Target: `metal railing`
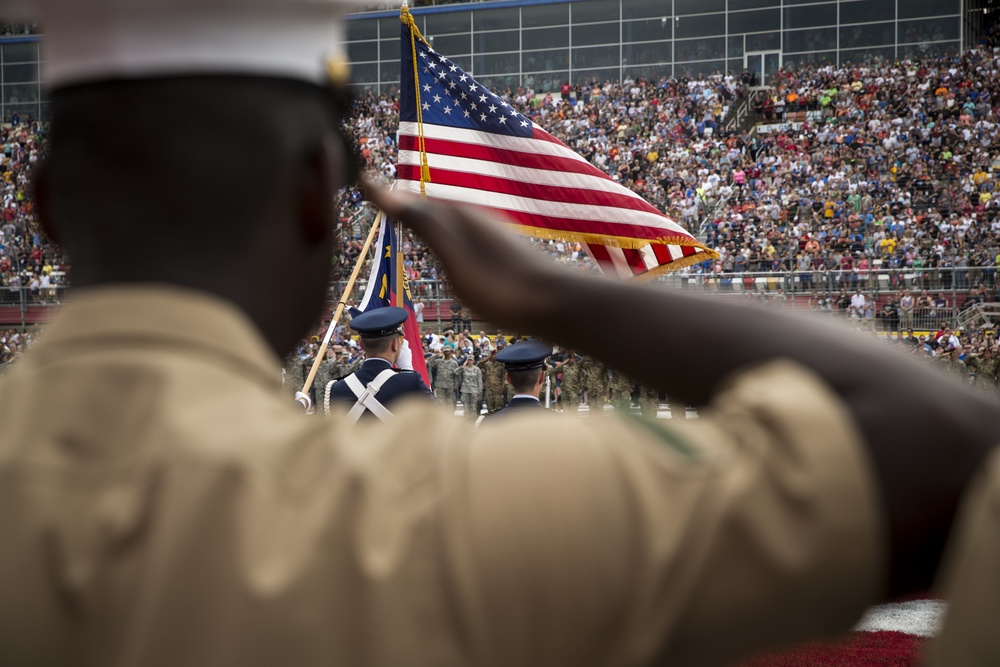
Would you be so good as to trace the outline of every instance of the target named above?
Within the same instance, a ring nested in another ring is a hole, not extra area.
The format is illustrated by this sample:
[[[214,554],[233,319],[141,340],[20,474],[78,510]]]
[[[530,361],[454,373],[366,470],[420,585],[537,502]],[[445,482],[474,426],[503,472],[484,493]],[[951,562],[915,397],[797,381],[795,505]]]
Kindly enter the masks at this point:
[[[939,305],[914,311],[920,326],[935,327],[943,320],[965,329],[991,329],[1000,323],[1000,288],[997,267],[911,269],[886,269],[875,267],[865,271],[841,270],[747,272],[686,272],[667,274],[656,279],[655,283],[665,288],[698,291],[725,297],[740,297],[761,304],[799,310],[819,309],[818,300],[828,302],[830,312],[835,315],[839,309],[832,303],[844,293],[851,295],[860,289],[873,304],[873,320],[890,296],[907,289],[916,299],[924,292]],[[39,287],[0,287],[0,326],[26,326],[47,321],[67,290],[67,286]],[[450,284],[445,278],[409,281],[410,293],[425,304],[424,320],[427,325],[445,328],[453,321],[450,306],[456,297]],[[336,305],[343,292],[344,282],[337,282],[330,285],[329,302]],[[358,304],[363,296],[363,285],[359,285],[350,301]],[[968,298],[973,287],[979,291],[978,299]]]
[[[982,287],[992,291],[997,285],[998,266],[965,268],[889,269],[878,267],[861,270],[792,270],[761,272],[730,272],[666,274],[657,281],[671,287],[721,292],[775,291],[779,289],[788,294],[804,294],[817,291],[832,292],[844,289],[851,291],[859,289],[877,294],[894,293],[900,289],[945,293],[953,298],[964,294],[974,287]]]

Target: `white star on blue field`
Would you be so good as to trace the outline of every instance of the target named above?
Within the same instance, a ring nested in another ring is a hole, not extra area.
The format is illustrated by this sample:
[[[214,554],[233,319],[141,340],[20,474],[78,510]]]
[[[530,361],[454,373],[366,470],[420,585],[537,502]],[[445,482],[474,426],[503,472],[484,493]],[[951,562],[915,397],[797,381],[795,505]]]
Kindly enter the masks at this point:
[[[483,87],[459,67],[417,39],[416,43],[420,100],[423,121],[428,123],[524,137],[532,137],[532,123],[498,96]],[[413,92],[412,57],[409,41],[409,28],[403,26],[400,117],[402,121],[417,122],[416,97]]]

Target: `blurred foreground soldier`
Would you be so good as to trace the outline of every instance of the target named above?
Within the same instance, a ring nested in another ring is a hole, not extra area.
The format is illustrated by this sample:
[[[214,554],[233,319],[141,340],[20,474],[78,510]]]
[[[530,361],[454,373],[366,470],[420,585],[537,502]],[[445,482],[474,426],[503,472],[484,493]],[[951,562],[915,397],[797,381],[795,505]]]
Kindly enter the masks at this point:
[[[398,307],[385,307],[371,310],[352,318],[350,325],[359,335],[366,359],[359,369],[342,379],[327,385],[323,408],[327,415],[337,409],[337,405],[347,411],[347,420],[353,423],[364,416],[375,417],[382,421],[390,421],[394,416],[388,407],[406,396],[423,395],[430,398],[431,393],[420,375],[412,370],[412,354],[405,340],[402,326],[408,316],[408,310]]]
[[[323,313],[338,219],[333,194],[350,180],[350,161],[339,132],[339,88],[330,88],[324,57],[341,28],[321,0],[147,2],[60,3],[43,15],[53,107],[48,159],[36,174],[40,220],[72,258],[74,291],[37,343],[0,382],[0,665],[169,666],[347,665],[370,666],[724,664],[746,652],[848,628],[869,603],[929,586],[966,485],[1000,436],[1000,406],[875,343],[793,317],[667,291],[585,277],[532,252],[486,214],[371,189],[369,196],[424,238],[473,312],[509,331],[523,331],[597,357],[642,383],[706,409],[698,421],[657,422],[614,415],[600,420],[553,419],[524,412],[477,431],[423,401],[401,402],[393,422],[306,419],[280,389],[279,362]],[[941,664],[996,664],[996,587],[957,581],[953,614],[977,620]],[[998,575],[996,500],[1000,469],[983,467],[982,504],[967,526],[990,536],[961,549],[958,560],[989,583]],[[593,312],[626,325],[644,344],[621,346],[593,325]],[[649,349],[679,349],[701,340],[712,355],[650,355]],[[116,196],[94,200],[113,183]]]
[[[544,385],[546,376],[545,361],[552,353],[553,347],[549,344],[538,341],[529,340],[517,343],[505,348],[497,354],[496,360],[504,365],[507,380],[514,388],[514,395],[503,408],[487,416],[484,420],[493,423],[495,419],[501,415],[506,417],[526,411],[541,411],[545,409],[540,400],[540,395]]]

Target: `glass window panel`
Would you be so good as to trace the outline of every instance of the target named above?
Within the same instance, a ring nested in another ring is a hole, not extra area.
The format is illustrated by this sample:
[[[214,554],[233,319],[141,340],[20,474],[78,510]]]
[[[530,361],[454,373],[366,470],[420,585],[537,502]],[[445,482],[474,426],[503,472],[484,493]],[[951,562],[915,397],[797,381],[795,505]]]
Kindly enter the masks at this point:
[[[630,67],[626,74],[637,79],[644,79],[654,82],[669,78],[673,73],[673,68],[669,65],[647,65],[644,67]]]
[[[562,71],[560,72],[552,72],[533,74],[525,74],[522,78],[522,85],[527,88],[533,89],[537,93],[559,91],[563,82],[569,81],[569,75],[568,71]]]
[[[26,43],[20,43],[4,44],[1,46],[3,63],[33,62],[38,60],[38,42],[28,42]]]
[[[898,18],[903,19],[934,16],[941,16],[951,14],[960,14],[960,0],[900,0],[898,7]]]
[[[462,69],[467,72],[472,72],[472,55],[464,55],[462,56],[449,57],[450,60],[456,65]]]
[[[399,59],[401,54],[401,43],[399,39],[391,39],[387,40],[381,40],[379,43],[380,53],[380,57],[382,60]]]
[[[725,61],[721,60],[715,60],[702,62],[688,63],[676,66],[677,71],[686,76],[706,76],[718,73],[721,74],[725,67]]]
[[[522,28],[557,25],[564,25],[569,23],[569,9],[567,4],[548,4],[542,5],[526,6],[522,8]]]
[[[378,20],[353,20],[347,21],[347,41],[378,39]]]
[[[12,105],[30,103],[37,103],[39,100],[39,86],[36,82],[35,84],[25,84],[3,85],[3,104]]]
[[[555,27],[522,31],[522,48],[526,50],[544,48],[569,47],[569,27]]]
[[[398,18],[383,18],[377,20],[379,32],[379,39],[395,38],[398,40],[401,33],[401,24]]]
[[[4,108],[4,120],[8,122],[15,113],[19,115],[22,122],[28,119],[37,117],[39,113],[39,105],[36,103],[20,104],[6,105]]]
[[[831,3],[812,7],[792,8],[785,9],[784,28],[789,29],[822,26],[837,26],[837,7],[836,3]]]
[[[781,6],[781,0],[729,0],[728,5],[729,11],[734,11],[751,9],[755,9],[779,7]]]
[[[471,53],[472,45],[471,34],[460,34],[458,35],[449,35],[434,37],[429,39],[434,49],[443,55],[450,58],[454,54],[466,54]]]
[[[375,61],[379,60],[379,43],[375,41],[368,42],[348,42],[347,49],[348,56],[352,62]]]
[[[519,50],[520,46],[519,37],[519,32],[515,30],[477,33],[473,34],[474,53],[487,53]]]
[[[616,82],[620,80],[620,72],[619,68],[608,68],[604,69],[596,69],[573,71],[573,83],[589,84],[593,83],[602,84],[609,81]]]
[[[891,63],[895,57],[895,47],[891,46],[887,47],[858,49],[840,50],[840,64],[843,65],[849,63],[857,65],[863,63],[869,65]]]
[[[516,29],[520,27],[519,8],[504,8],[506,9],[482,10],[473,12],[473,28],[475,31],[504,29]]]
[[[657,42],[638,44],[624,44],[622,47],[622,61],[624,65],[638,64],[661,63],[669,63],[672,59],[672,44],[668,41]]]
[[[814,4],[815,0],[784,0],[784,6],[799,5],[809,5]]]
[[[568,49],[551,49],[553,50],[534,51],[522,52],[522,71],[530,71],[559,70],[568,69],[569,65],[569,53]]]
[[[374,83],[352,83],[351,88],[354,95],[358,97],[363,97],[369,93],[374,94],[378,94],[378,86]]]
[[[781,29],[781,13],[779,9],[766,9],[766,10],[735,12],[729,12],[728,29],[729,34],[737,33],[756,32]]]
[[[3,83],[8,84],[34,82],[38,80],[38,67],[37,63],[6,65],[3,68]]]
[[[571,4],[571,16],[573,24],[612,21],[616,21],[620,18],[619,9],[619,0],[585,0],[581,2],[575,2]]]
[[[673,22],[670,18],[659,18],[624,22],[622,25],[622,42],[629,42],[663,40],[669,40],[672,36],[672,26]]]
[[[51,106],[51,102],[47,102],[43,101],[40,106],[40,118],[47,120],[51,118],[52,112]]]
[[[951,17],[926,20],[904,21],[898,21],[898,43],[919,43],[959,39],[960,17]]]
[[[511,90],[516,89],[520,84],[520,74],[506,74],[508,75],[491,76],[478,80],[486,88],[499,94],[509,94]]]
[[[782,64],[785,69],[797,69],[808,65],[815,66],[836,65],[836,51],[823,52],[783,55]]]
[[[679,16],[675,18],[674,35],[676,39],[685,38],[724,35],[726,31],[724,14],[708,14],[710,15],[687,16]]]
[[[379,67],[378,63],[367,63],[369,64],[352,65],[351,77],[352,83],[373,83],[378,81]]]
[[[744,53],[744,36],[740,35],[738,36],[730,36],[727,40],[727,57],[733,58],[734,57],[742,57]]]
[[[727,73],[737,77],[741,74],[744,68],[744,64],[742,59],[731,59],[727,61]]]
[[[837,28],[823,28],[810,30],[784,31],[784,45],[783,50],[788,53],[811,51],[818,51],[837,48]]]
[[[422,32],[425,35],[434,35],[465,32],[471,31],[471,12],[465,11],[461,12],[449,12],[434,14],[429,14],[425,16],[426,24],[426,30]]]
[[[652,2],[649,0],[622,0],[623,19],[653,17],[671,17],[671,7],[669,2]]]
[[[771,31],[771,32],[755,34],[748,34],[745,38],[745,52],[781,50],[781,34],[777,31]]]
[[[490,75],[510,73],[517,73],[520,69],[520,59],[518,53],[507,53],[509,54],[486,55],[481,56],[477,55],[473,57],[474,73],[477,78],[484,75]]]
[[[896,48],[900,58],[910,58],[914,59],[933,58],[945,56],[953,56],[957,54],[960,42],[950,42],[928,43],[910,45],[901,45]]]
[[[707,39],[675,41],[674,52],[674,61],[678,63],[699,60],[719,59],[725,57],[725,37]]]
[[[844,26],[840,28],[840,48],[855,48],[867,46],[880,46],[894,43],[895,37],[895,23],[881,23]]]
[[[674,10],[676,15],[682,15],[697,14],[713,12],[724,12],[726,9],[726,0],[674,0]]]
[[[380,75],[380,80],[383,84],[389,82],[394,82],[398,83],[400,78],[400,68],[398,60],[394,61],[381,63],[379,67]]]
[[[574,70],[591,68],[590,69],[614,66],[618,66],[620,59],[619,47],[617,46],[607,46],[588,48],[576,48],[572,50],[572,67]]]
[[[840,8],[841,23],[854,23],[883,21],[895,19],[895,12],[896,0],[842,0]],[[911,0],[902,0],[902,5]]]
[[[615,23],[607,23],[603,24],[593,24],[580,26],[574,25],[571,32],[571,43],[573,47],[580,46],[602,44],[613,44],[618,43],[619,28],[619,24]]]

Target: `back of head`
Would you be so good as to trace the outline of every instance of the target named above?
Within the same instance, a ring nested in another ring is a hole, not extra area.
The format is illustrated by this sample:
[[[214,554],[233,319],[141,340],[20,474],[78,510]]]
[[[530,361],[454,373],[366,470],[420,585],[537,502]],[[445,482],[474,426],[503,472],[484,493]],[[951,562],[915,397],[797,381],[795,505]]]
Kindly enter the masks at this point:
[[[344,108],[346,76],[337,66],[346,0],[249,0],[243,4],[220,0],[201,2],[99,0],[85,7],[67,0],[29,0],[31,16],[46,25],[47,79],[53,89],[49,155],[36,174],[38,213],[44,228],[71,255],[74,286],[147,283],[174,285],[207,291],[234,303],[253,320],[278,354],[286,352],[316,319],[325,298],[330,274],[335,220],[334,193],[354,170],[338,126]]]

